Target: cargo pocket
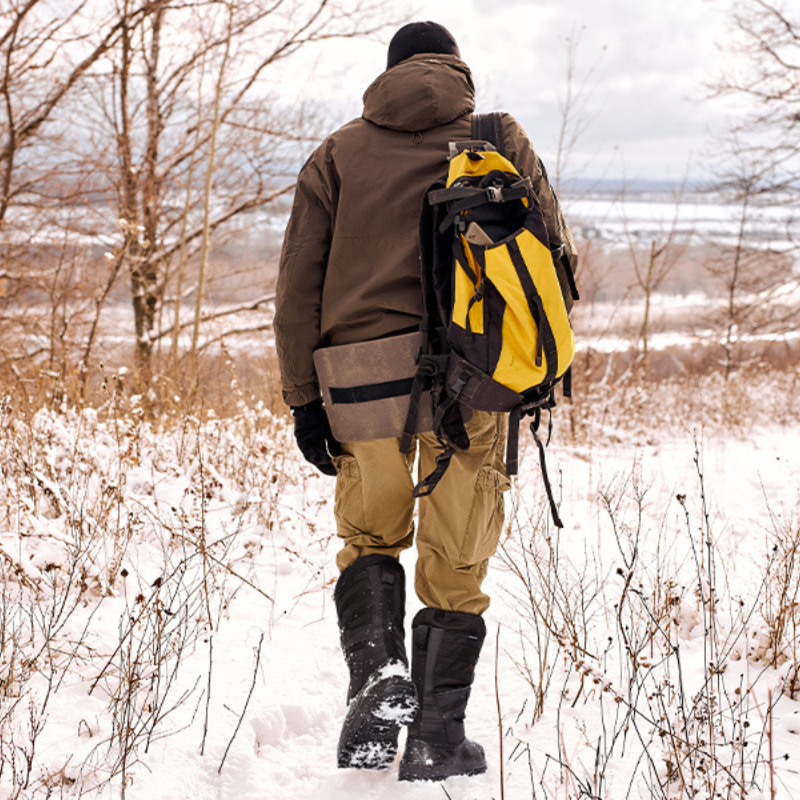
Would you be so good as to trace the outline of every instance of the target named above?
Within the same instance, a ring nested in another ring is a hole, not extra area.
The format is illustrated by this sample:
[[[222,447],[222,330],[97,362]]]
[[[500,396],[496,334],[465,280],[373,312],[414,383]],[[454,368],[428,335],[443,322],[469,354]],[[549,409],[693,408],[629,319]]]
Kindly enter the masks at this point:
[[[339,535],[345,538],[365,532],[366,528],[366,516],[363,498],[362,480],[359,466],[355,457],[349,454],[344,454],[333,459],[337,472],[335,493],[334,514],[337,524]]]
[[[505,513],[503,493],[510,488],[510,481],[503,473],[490,466],[484,466],[479,471],[476,482],[472,505],[468,518],[459,558],[464,565],[478,564],[490,558],[496,550],[504,524]]]

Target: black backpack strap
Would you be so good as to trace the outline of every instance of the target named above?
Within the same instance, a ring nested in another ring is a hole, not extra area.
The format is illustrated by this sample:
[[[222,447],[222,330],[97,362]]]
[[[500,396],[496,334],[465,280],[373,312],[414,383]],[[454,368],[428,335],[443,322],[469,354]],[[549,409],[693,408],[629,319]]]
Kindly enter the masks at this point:
[[[530,425],[530,428],[539,453],[540,466],[543,480],[554,524],[559,529],[563,528],[563,523],[559,516],[547,470],[545,455],[545,446],[538,435],[538,431],[540,420],[540,410],[538,408]],[[548,430],[548,441],[550,433]]]
[[[559,259],[567,278],[573,300],[574,301],[580,300],[580,297],[576,282],[574,270],[571,257],[562,246],[562,252]]]
[[[415,432],[420,403],[424,386],[425,375],[420,367],[415,376],[410,395],[409,408],[404,428],[399,447],[400,453],[407,454],[410,452],[412,442]]]
[[[532,190],[530,180],[526,178],[517,181],[510,186],[501,188],[490,186],[484,188],[474,187],[453,190],[447,189],[429,193],[429,202],[434,203],[448,202],[447,214],[440,223],[439,232],[444,233],[455,221],[462,212],[493,203],[500,203],[532,197]]]
[[[435,416],[434,431],[441,445],[445,448],[436,458],[434,471],[423,479],[415,486],[412,494],[414,498],[423,497],[432,493],[448,469],[452,459],[455,454],[469,449],[470,443],[469,437],[464,424],[457,398],[448,393],[447,398],[440,403]]]
[[[446,213],[445,207],[429,204],[426,193],[421,211],[419,232],[420,240],[420,255],[423,310],[420,326],[422,341],[417,370],[412,387],[409,408],[400,444],[400,451],[407,454],[410,450],[416,427],[418,412],[423,392],[430,387],[440,373],[442,377],[446,371],[447,357],[441,358],[440,340],[444,340],[438,330],[448,324],[439,306],[435,289],[434,271],[436,264],[444,259],[449,259],[451,246],[448,239],[446,248],[438,231],[441,220]],[[445,179],[439,179],[430,187],[429,191],[444,188]]]
[[[443,452],[436,457],[434,471],[415,486],[413,492],[413,498],[424,497],[430,495],[436,487],[448,468],[453,456],[456,452],[456,448],[452,446],[446,446]]]
[[[562,377],[562,393],[564,397],[568,398],[572,398],[572,366],[570,365],[565,372]]]
[[[501,116],[500,112],[493,112],[484,114],[473,114],[472,119],[472,139],[476,141],[487,141],[494,145],[496,149],[501,155],[503,154]]]
[[[542,442],[539,433],[542,409],[550,412],[556,406],[554,391],[551,389],[547,396],[539,399],[534,406],[523,403],[518,405],[512,409],[509,415],[506,456],[506,472],[509,477],[518,474],[518,457],[519,427],[522,417],[527,416],[532,417],[530,429],[539,453],[540,468],[544,485],[554,524],[559,528],[563,528],[563,523],[559,515],[546,465],[545,448],[549,442],[552,429],[552,414],[548,422],[548,434],[546,442]]]
[[[523,409],[522,405],[518,405],[513,408],[510,413],[508,423],[506,454],[506,470],[507,476],[511,477],[518,474],[519,434],[519,427]]]
[[[543,353],[546,359],[546,374],[545,381],[549,382],[555,380],[558,367],[558,354],[556,341],[548,319],[544,311],[543,300],[539,294],[527,268],[518,243],[515,238],[507,243],[509,255],[516,272],[538,330],[536,346],[535,364],[541,366]]]
[[[434,471],[418,483],[413,490],[413,498],[426,496],[432,493],[447,470],[454,455],[458,452],[469,450],[470,441],[464,422],[459,401],[465,381],[460,378],[446,388],[438,387],[434,391],[438,397],[433,425],[435,435],[445,449],[436,458]]]
[[[449,358],[447,355],[439,356],[424,352],[430,350],[430,345],[423,330],[423,352],[419,355],[417,372],[414,377],[410,393],[409,408],[399,448],[402,453],[406,454],[410,452],[413,438],[415,434],[420,402],[425,391],[429,392],[439,383],[443,383]]]

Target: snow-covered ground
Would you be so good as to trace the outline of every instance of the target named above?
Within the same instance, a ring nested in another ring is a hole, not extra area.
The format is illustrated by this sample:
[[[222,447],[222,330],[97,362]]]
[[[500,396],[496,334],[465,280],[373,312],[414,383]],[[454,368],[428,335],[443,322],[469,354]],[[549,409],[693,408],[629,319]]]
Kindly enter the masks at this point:
[[[4,578],[0,667],[0,798],[88,797],[181,800],[326,800],[668,797],[770,797],[770,780],[778,798],[800,798],[800,693],[791,681],[798,657],[797,551],[800,492],[800,430],[754,426],[745,437],[682,428],[652,435],[645,447],[628,438],[569,444],[559,427],[548,457],[566,527],[560,534],[548,524],[535,449],[529,446],[508,504],[508,529],[486,582],[493,601],[486,618],[489,631],[467,716],[467,732],[485,746],[490,767],[482,777],[449,779],[445,784],[398,784],[396,767],[382,773],[337,770],[334,750],[345,708],[346,672],[338,641],[332,595],[336,574],[331,480],[317,474],[297,456],[284,423],[262,409],[243,409],[236,420],[187,421],[156,432],[134,413],[103,421],[92,414],[40,412],[30,425],[3,411],[0,445],[0,572]],[[790,604],[781,642],[789,655],[770,666],[769,634],[781,603]],[[418,608],[409,579],[409,621]],[[410,576],[415,556],[411,550],[401,558]]]
[[[712,192],[682,193],[677,188],[673,194],[635,193],[567,195],[563,198],[564,214],[579,239],[596,239],[625,246],[630,240],[647,242],[674,229],[677,240],[732,244],[735,240],[741,221],[742,207]],[[792,240],[796,240],[798,224],[796,212],[790,202],[783,202],[785,198],[776,198],[771,205],[749,206],[746,218],[749,242],[765,244],[779,250],[790,249]]]

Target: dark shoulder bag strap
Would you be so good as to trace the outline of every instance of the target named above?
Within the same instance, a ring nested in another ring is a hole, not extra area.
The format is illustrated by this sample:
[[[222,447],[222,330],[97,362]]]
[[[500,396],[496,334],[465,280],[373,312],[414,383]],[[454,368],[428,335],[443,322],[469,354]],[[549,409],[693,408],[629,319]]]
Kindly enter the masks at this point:
[[[480,140],[487,141],[494,145],[497,150],[501,155],[503,154],[502,137],[501,116],[499,112],[493,112],[484,114],[473,114],[472,119],[472,139],[478,141]]]

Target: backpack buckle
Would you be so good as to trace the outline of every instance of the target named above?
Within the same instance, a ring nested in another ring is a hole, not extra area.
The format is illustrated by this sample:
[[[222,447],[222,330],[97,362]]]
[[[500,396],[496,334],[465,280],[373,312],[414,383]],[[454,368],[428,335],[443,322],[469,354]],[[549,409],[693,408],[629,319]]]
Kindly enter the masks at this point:
[[[501,203],[503,202],[503,192],[501,187],[495,186],[486,187],[486,191],[488,198],[490,202]]]
[[[449,159],[452,160],[462,152],[467,151],[471,151],[476,155],[477,151],[486,152],[496,152],[496,147],[490,142],[483,140],[464,140],[460,141],[452,141],[448,143],[449,153]]]

